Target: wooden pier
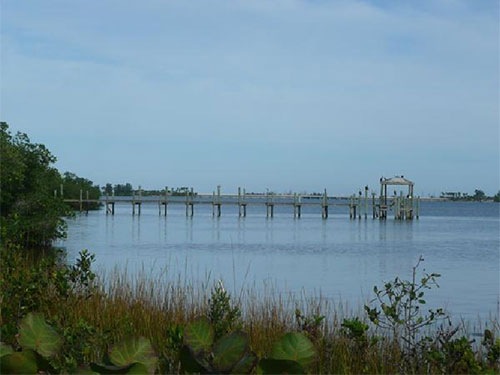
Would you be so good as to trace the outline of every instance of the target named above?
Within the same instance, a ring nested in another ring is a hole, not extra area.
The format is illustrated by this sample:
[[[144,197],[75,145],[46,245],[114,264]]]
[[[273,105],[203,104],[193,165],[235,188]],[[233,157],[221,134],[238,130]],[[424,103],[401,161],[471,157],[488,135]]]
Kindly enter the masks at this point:
[[[204,205],[212,205],[212,217],[221,217],[223,206],[238,205],[238,217],[247,217],[247,205],[264,205],[266,209],[266,218],[274,218],[274,206],[293,206],[293,218],[302,218],[302,206],[317,206],[320,210],[322,219],[326,220],[335,207],[348,206],[350,219],[367,219],[369,215],[369,206],[371,206],[371,219],[387,219],[389,210],[393,212],[395,220],[410,220],[419,218],[420,202],[420,197],[413,198],[413,182],[400,177],[389,179],[380,178],[381,192],[378,199],[373,191],[369,197],[369,187],[365,185],[364,192],[360,189],[358,194],[354,194],[348,197],[338,197],[328,196],[326,188],[322,195],[288,194],[275,194],[268,191],[264,194],[247,194],[245,189],[239,187],[236,194],[222,194],[220,185],[210,194],[195,194],[192,188],[182,197],[178,196],[174,197],[166,186],[162,195],[151,198],[143,198],[141,188],[131,197],[115,197],[114,193],[99,199],[89,199],[88,191],[84,200],[82,190],[78,199],[63,199],[66,203],[78,204],[80,212],[88,212],[90,204],[104,204],[106,214],[115,215],[115,204],[131,204],[132,215],[141,215],[142,204],[156,204],[158,208],[158,214],[167,216],[169,205],[185,205],[185,213],[187,217],[193,217],[195,213],[195,206]],[[409,187],[409,193],[405,197],[402,193],[389,197],[386,188],[391,185],[405,185]],[[61,197],[63,192],[61,188]]]

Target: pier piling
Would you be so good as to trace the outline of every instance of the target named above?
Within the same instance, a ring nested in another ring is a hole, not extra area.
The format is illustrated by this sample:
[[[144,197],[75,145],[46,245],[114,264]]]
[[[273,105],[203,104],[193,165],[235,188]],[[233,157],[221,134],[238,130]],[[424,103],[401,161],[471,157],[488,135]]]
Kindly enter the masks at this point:
[[[272,194],[269,193],[269,189],[266,189],[266,217],[269,218],[269,217],[273,218],[274,214],[274,203],[272,198]]]
[[[184,204],[186,217],[194,217],[194,205],[212,205],[212,217],[221,217],[222,205],[231,206],[238,205],[238,217],[246,217],[248,204],[266,205],[266,218],[274,218],[274,206],[293,206],[293,218],[300,218],[303,204],[313,207],[321,207],[321,219],[329,219],[330,206],[348,206],[350,219],[368,218],[370,199],[368,186],[364,186],[364,194],[362,189],[348,197],[347,204],[345,200],[338,202],[330,200],[326,188],[321,195],[317,194],[306,195],[307,201],[302,203],[302,197],[300,193],[286,194],[276,194],[266,188],[265,197],[261,194],[251,194],[251,200],[247,201],[246,189],[237,187],[237,194],[221,195],[221,186],[212,192],[212,203],[209,199],[211,195],[201,194],[195,194],[193,188],[185,190],[185,199],[178,197],[170,199],[170,203],[178,205]],[[391,179],[381,178],[381,194],[378,198],[375,192],[371,190],[371,205],[373,219],[377,218],[383,220],[387,219],[388,214],[393,214],[395,220],[406,220],[419,219],[420,207],[420,197],[413,197],[413,182],[398,176]],[[90,191],[85,190],[85,199],[81,188],[79,198],[63,199],[64,203],[78,204],[80,212],[88,213],[94,203],[105,205],[106,215],[110,214],[114,215],[116,203],[132,203],[132,215],[141,214],[142,203],[158,205],[158,214],[167,216],[169,200],[169,190],[167,185],[164,191],[157,198],[147,199],[143,202],[141,185],[138,190],[133,191],[132,197],[116,200],[114,188],[111,197],[109,191],[100,199],[90,199]],[[387,185],[409,185],[408,195],[399,189],[387,197]],[[64,192],[62,183],[58,189],[54,189],[54,197],[63,196]]]
[[[377,215],[375,199],[376,194],[373,191],[372,193],[372,213],[373,219],[375,219]]]
[[[221,187],[219,184],[217,187],[217,197],[215,191],[213,193],[213,201],[212,203],[213,211],[212,213],[214,218],[217,214],[217,218],[221,216]]]
[[[368,205],[368,190],[369,190],[368,186],[365,186],[364,206],[364,214],[365,220],[367,219]]]
[[[164,214],[165,218],[167,216],[168,200],[168,186],[165,186],[165,192],[163,206],[164,204]]]
[[[361,209],[362,208],[361,205],[362,193],[360,188],[359,193],[359,194],[357,202],[358,219],[360,220],[362,216]]]
[[[328,204],[327,191],[325,187],[324,191],[322,205],[322,217],[323,219],[327,219],[328,217]]]

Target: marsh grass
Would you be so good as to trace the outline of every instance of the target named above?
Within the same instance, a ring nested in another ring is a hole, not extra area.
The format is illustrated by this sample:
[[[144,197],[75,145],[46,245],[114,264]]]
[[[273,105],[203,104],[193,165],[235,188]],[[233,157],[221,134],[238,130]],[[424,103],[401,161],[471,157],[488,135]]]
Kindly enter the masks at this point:
[[[112,272],[99,274],[93,283],[91,293],[72,292],[60,294],[57,290],[57,278],[51,279],[55,271],[50,267],[33,269],[33,265],[22,258],[10,262],[10,272],[3,272],[0,278],[2,289],[2,325],[13,323],[28,310],[18,311],[26,297],[21,289],[8,295],[3,292],[8,290],[12,275],[17,275],[14,282],[26,282],[21,278],[37,280],[53,280],[43,282],[44,287],[43,296],[30,309],[42,312],[72,346],[58,358],[61,370],[74,368],[80,362],[100,361],[110,346],[130,336],[143,336],[149,338],[160,360],[159,371],[163,373],[175,373],[179,371],[178,353],[182,340],[182,328],[187,323],[201,316],[207,316],[210,306],[209,301],[216,281],[208,273],[203,281],[195,282],[179,275],[173,277],[165,272],[151,272],[145,268],[133,273],[124,268],[115,268]],[[249,335],[252,350],[260,357],[268,355],[274,342],[286,332],[303,331],[314,342],[318,355],[311,373],[360,374],[384,374],[400,372],[400,363],[402,359],[402,345],[388,334],[371,325],[367,335],[369,341],[376,337],[372,344],[366,345],[347,336],[342,328],[343,320],[355,317],[368,324],[368,320],[361,307],[353,308],[342,302],[335,303],[319,294],[310,296],[305,293],[282,293],[275,285],[267,284],[260,288],[254,283],[231,293],[231,303],[241,310],[241,329]],[[493,328],[498,335],[498,320],[493,318],[487,322],[461,322],[460,334],[469,336],[473,332],[480,332],[485,327]],[[300,325],[297,319],[297,308],[303,317],[324,317],[314,330]],[[485,364],[485,354],[479,344],[475,353],[478,363]],[[5,335],[1,340],[15,342],[14,336]],[[426,372],[439,373],[438,369],[428,368]],[[433,334],[432,328],[422,334]],[[416,366],[410,372],[421,372]]]

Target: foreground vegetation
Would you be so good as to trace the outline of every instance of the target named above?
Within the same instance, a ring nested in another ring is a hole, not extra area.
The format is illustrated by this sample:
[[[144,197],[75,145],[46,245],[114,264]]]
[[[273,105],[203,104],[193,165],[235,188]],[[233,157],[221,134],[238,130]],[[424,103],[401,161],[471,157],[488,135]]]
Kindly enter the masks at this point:
[[[262,294],[244,289],[237,298],[231,297],[221,282],[196,284],[168,279],[152,279],[144,274],[131,278],[122,272],[98,277],[92,272],[93,255],[83,250],[74,264],[68,264],[62,252],[52,248],[52,240],[66,236],[64,217],[72,214],[71,208],[64,204],[57,190],[62,183],[69,195],[78,193],[82,186],[94,186],[90,181],[68,173],[61,175],[53,166],[55,159],[43,145],[33,144],[25,134],[10,135],[6,123],[0,125],[1,174],[0,317],[1,334],[0,365],[1,373],[135,373],[250,373],[273,374],[328,373],[349,374],[423,373],[436,374],[461,373],[499,373],[500,345],[498,322],[491,322],[479,341],[471,340],[464,326],[453,326],[442,309],[425,309],[425,292],[436,285],[439,275],[419,272],[420,259],[414,268],[412,280],[395,279],[374,290],[375,299],[357,314],[347,313],[339,306],[332,307],[323,299],[300,299],[271,292]]]
[[[84,250],[74,265],[66,265],[53,251],[40,256],[20,250],[3,248],[1,254],[1,302],[2,366],[11,365],[13,355],[48,373],[86,372],[109,373],[376,373],[498,373],[500,353],[498,326],[490,326],[478,342],[471,340],[463,326],[454,327],[445,319],[442,310],[431,310],[424,314],[419,311],[424,304],[424,291],[432,286],[438,274],[419,274],[415,268],[415,280],[394,280],[375,290],[377,301],[365,307],[366,313],[359,316],[345,315],[321,300],[299,300],[270,293],[259,297],[254,293],[245,293],[237,300],[233,300],[221,283],[197,286],[187,283],[148,279],[143,275],[131,280],[125,274],[115,273],[109,279],[96,277],[90,268],[94,257]],[[37,343],[37,334],[45,339],[38,340],[39,345],[26,343],[26,336]],[[3,372],[12,372],[13,367],[4,368]]]

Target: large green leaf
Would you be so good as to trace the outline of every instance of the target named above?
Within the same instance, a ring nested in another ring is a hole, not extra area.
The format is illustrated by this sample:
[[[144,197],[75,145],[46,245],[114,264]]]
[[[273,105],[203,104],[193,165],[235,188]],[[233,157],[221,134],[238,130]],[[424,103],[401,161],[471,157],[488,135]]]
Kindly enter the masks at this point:
[[[36,374],[38,370],[37,363],[36,355],[34,351],[30,350],[27,350],[19,352],[14,352],[1,357],[0,364],[0,372],[3,374]]]
[[[58,351],[62,343],[61,337],[56,333],[54,329],[45,322],[42,314],[34,313],[28,313],[23,319],[20,324],[19,335],[18,342],[25,349],[32,349],[39,353],[42,356],[47,358],[55,355]]]
[[[273,346],[271,356],[272,359],[285,360],[290,360],[298,362],[302,366],[304,367],[308,365],[314,360],[316,353],[313,343],[302,333],[287,333],[278,341]]]
[[[184,336],[185,343],[191,350],[196,356],[204,352],[208,352],[213,344],[214,336],[214,329],[206,319],[199,319],[187,325],[185,329]]]
[[[257,374],[305,374],[305,372],[301,365],[297,362],[292,360],[264,359],[261,359],[259,363],[257,370]]]
[[[156,369],[157,359],[149,340],[143,337],[138,338],[131,338],[121,343],[114,346],[109,353],[109,358],[114,365],[120,366],[124,366],[135,363],[139,363],[145,365],[147,368],[149,373],[154,373],[155,369]]]
[[[204,366],[202,366],[194,356],[188,347],[184,345],[181,350],[179,357],[181,365],[181,373],[186,374],[195,374],[206,373],[207,371]]]
[[[251,352],[247,353],[243,357],[236,365],[231,371],[231,373],[236,374],[250,374],[256,365],[257,363],[257,357],[255,353]]]
[[[135,363],[130,367],[126,373],[127,374],[141,375],[145,375],[149,373],[148,369],[144,364],[140,363]]]
[[[14,351],[11,346],[6,344],[2,342],[0,342],[0,357],[2,357],[5,355],[13,353]]]
[[[242,332],[234,332],[223,337],[215,343],[213,350],[213,363],[215,368],[220,371],[229,371],[241,360],[248,350],[248,340],[246,334]]]

